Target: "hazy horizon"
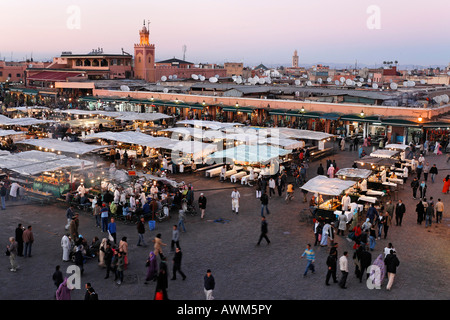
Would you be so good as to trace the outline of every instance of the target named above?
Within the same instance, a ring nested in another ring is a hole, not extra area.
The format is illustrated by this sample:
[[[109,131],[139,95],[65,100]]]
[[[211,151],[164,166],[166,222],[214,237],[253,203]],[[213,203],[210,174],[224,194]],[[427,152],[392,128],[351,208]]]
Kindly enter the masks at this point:
[[[32,56],[35,61],[49,60],[65,51],[84,54],[99,47],[103,48],[105,53],[134,52],[133,45],[139,41],[139,31],[142,27],[144,19],[150,21],[150,41],[156,45],[156,61],[164,60],[172,57],[183,58],[183,45],[187,47],[185,60],[197,63],[243,62],[245,66],[252,66],[262,63],[269,66],[290,66],[294,50],[298,50],[300,65],[311,65],[323,62],[329,65],[356,65],[381,66],[383,61],[398,61],[400,66],[447,66],[450,61],[450,46],[446,32],[450,26],[450,21],[446,15],[450,5],[442,0],[428,0],[425,5],[417,0],[378,1],[352,0],[338,2],[331,0],[320,0],[313,2],[302,2],[291,0],[270,1],[266,0],[229,0],[218,2],[202,0],[182,1],[178,0],[154,1],[129,0],[125,5],[119,1],[86,1],[48,0],[44,2],[24,0],[0,4],[3,14],[0,24],[2,35],[0,46],[0,58],[14,61],[23,60]]]

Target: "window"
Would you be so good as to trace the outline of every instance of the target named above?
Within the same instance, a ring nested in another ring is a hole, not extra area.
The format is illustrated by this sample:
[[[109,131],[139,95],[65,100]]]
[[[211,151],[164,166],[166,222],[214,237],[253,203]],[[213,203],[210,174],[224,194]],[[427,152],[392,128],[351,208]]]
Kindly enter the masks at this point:
[[[20,78],[22,76],[20,75],[22,74],[18,73],[17,72],[16,77]]]
[[[103,67],[108,66],[108,61],[105,59],[104,58],[101,62],[101,66]]]
[[[96,59],[94,59],[92,63],[92,66],[96,66],[95,67],[99,66],[99,61]]]
[[[90,60],[86,59],[84,62],[84,66],[91,66],[91,64]]]
[[[82,61],[79,59],[77,59],[75,65],[78,66],[82,66]]]

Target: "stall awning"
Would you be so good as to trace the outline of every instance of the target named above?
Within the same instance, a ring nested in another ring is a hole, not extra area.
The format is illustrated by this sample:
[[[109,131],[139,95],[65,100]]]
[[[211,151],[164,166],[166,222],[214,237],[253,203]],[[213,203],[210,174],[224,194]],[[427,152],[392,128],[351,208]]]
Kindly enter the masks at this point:
[[[86,144],[82,142],[69,142],[56,139],[46,138],[44,139],[27,139],[17,142],[17,143],[35,146],[43,149],[47,149],[51,151],[59,151],[63,152],[79,154],[79,155],[87,153],[108,147],[109,146],[99,145]]]
[[[365,169],[351,168],[341,168],[336,174],[337,176],[345,178],[352,178],[365,179],[369,177],[372,173],[372,170]]]
[[[382,119],[381,122],[381,124],[386,125],[396,126],[411,127],[420,127],[422,124],[409,120],[405,119]]]
[[[264,145],[239,145],[239,146],[215,152],[208,157],[214,159],[221,159],[225,158],[230,159],[237,162],[260,163],[266,163],[272,160],[286,155],[292,152],[276,147]]]
[[[224,106],[222,109],[223,111],[236,112],[252,113],[254,109],[247,107],[240,107],[228,106]]]
[[[53,82],[62,81],[67,81],[68,78],[81,76],[82,74],[81,72],[77,73],[71,72],[64,72],[48,71],[44,71],[33,75],[28,76],[26,80],[41,81],[49,81]]]
[[[321,112],[305,112],[307,111],[302,112],[301,110],[294,110],[278,109],[274,109],[270,111],[269,110],[269,115],[289,116],[301,117],[310,118],[320,118],[322,114]]]
[[[450,126],[450,122],[440,121],[435,121],[437,122],[433,122],[423,123],[423,127],[426,128],[437,128],[448,129]]]
[[[339,178],[329,178],[325,176],[319,175],[307,181],[301,188],[302,189],[314,193],[322,194],[323,195],[338,196],[348,189],[354,186],[356,183],[355,181],[338,179]]]
[[[351,114],[347,115],[342,115],[340,118],[340,120],[350,121],[361,122],[372,122],[370,123],[377,122],[381,122],[379,118],[379,116],[365,116],[361,117],[361,115],[355,114]]]
[[[38,90],[26,88],[10,88],[10,91],[13,92],[20,92],[26,95],[37,95],[39,93]]]
[[[321,119],[330,120],[338,120],[341,116],[341,114],[337,113],[325,113],[320,116]]]

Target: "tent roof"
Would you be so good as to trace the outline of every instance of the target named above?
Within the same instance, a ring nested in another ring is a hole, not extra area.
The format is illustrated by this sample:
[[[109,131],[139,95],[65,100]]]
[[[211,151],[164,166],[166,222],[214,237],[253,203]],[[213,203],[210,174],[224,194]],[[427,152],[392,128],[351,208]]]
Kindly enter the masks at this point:
[[[301,188],[310,192],[326,195],[337,196],[341,194],[346,190],[355,185],[356,183],[355,181],[338,179],[339,178],[329,178],[325,176],[319,175],[307,181]]]
[[[239,162],[266,163],[271,160],[291,153],[291,151],[282,149],[277,147],[270,146],[264,145],[240,145],[235,147],[215,152],[208,157],[217,159],[226,158],[232,159]]]
[[[42,139],[27,139],[16,142],[18,143],[25,144],[57,151],[79,154],[83,154],[91,152],[95,150],[102,149],[109,146],[101,145],[96,145],[86,144],[82,142],[71,142],[48,138]]]
[[[367,169],[349,168],[342,168],[335,174],[338,176],[343,176],[349,178],[360,178],[364,179],[369,177],[372,173],[372,171]]]

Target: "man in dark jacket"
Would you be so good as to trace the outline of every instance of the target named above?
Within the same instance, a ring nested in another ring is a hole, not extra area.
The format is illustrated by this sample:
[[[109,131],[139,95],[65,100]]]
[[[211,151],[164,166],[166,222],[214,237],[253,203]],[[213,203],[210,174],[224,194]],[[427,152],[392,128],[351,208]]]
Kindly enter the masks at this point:
[[[215,280],[210,269],[208,269],[206,274],[204,277],[204,290],[206,297],[207,300],[212,300],[214,299],[213,295],[212,295],[215,288]]]
[[[22,224],[19,223],[18,226],[15,231],[15,238],[17,242],[18,246],[18,253],[17,255],[21,257],[23,256],[23,237],[24,227],[23,229]]]
[[[268,207],[269,198],[267,194],[268,193],[263,192],[260,199],[261,203],[261,216],[263,216],[264,209],[265,209],[267,214],[270,214]]]
[[[390,290],[393,284],[396,272],[396,268],[400,265],[399,259],[398,259],[394,250],[390,250],[390,253],[386,256],[385,261],[386,269],[388,277],[388,283],[386,289]]]
[[[318,168],[317,171],[317,175],[324,175],[324,169],[322,165],[322,163],[320,163]]]
[[[106,266],[106,274],[105,279],[109,278],[109,275],[111,270],[111,266],[113,255],[114,254],[111,248],[111,246],[110,242],[107,242],[104,257],[104,262]]]
[[[259,239],[257,243],[257,245],[259,245],[263,238],[267,241],[267,244],[270,244],[270,241],[267,236],[268,230],[268,225],[266,221],[264,216],[262,217],[261,228],[261,233]]]
[[[406,210],[405,206],[402,202],[402,200],[399,200],[398,204],[397,204],[395,209],[396,223],[397,226],[401,226],[403,216]]]
[[[182,253],[180,248],[178,247],[177,246],[176,251],[173,260],[173,275],[171,279],[172,280],[176,280],[176,272],[178,271],[181,275],[183,280],[187,279],[186,278],[186,275],[182,272],[181,267]]]
[[[416,199],[417,191],[417,190],[419,186],[419,182],[417,178],[418,177],[414,177],[413,181],[411,182],[411,186],[413,193],[413,198]]]
[[[198,200],[199,208],[201,211],[201,219],[205,218],[204,217],[207,201],[207,200],[203,193],[201,193],[199,198]]]
[[[137,245],[137,246],[141,246],[141,242],[144,246],[146,246],[144,238],[145,228],[145,220],[143,216],[140,219],[140,220],[137,225],[138,236],[139,238]]]
[[[335,250],[330,250],[330,253],[327,259],[326,263],[328,268],[328,272],[327,272],[325,284],[328,286],[329,286],[329,280],[331,276],[333,278],[333,282],[336,283],[338,282],[336,277],[337,263],[337,251]]]

